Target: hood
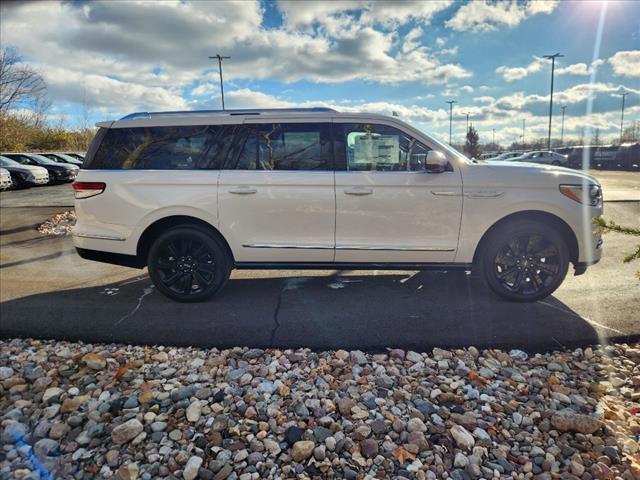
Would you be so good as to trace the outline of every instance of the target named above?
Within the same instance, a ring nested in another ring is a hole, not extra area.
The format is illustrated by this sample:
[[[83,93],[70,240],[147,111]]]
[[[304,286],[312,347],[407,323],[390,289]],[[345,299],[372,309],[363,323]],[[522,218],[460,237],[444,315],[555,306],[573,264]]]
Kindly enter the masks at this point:
[[[14,172],[27,173],[38,174],[36,173],[43,174],[48,174],[47,169],[43,167],[38,166],[26,165],[18,164],[20,165],[3,166],[2,168]]]
[[[483,162],[490,168],[502,172],[510,171],[516,174],[529,173],[535,178],[556,178],[558,183],[580,183],[585,182],[597,184],[601,184],[596,178],[589,174],[579,170],[576,170],[565,167],[518,161],[494,161],[488,160]]]
[[[77,166],[69,164],[60,163],[56,163],[54,164],[47,164],[45,168],[49,168],[53,170],[63,171],[76,171],[80,169]]]

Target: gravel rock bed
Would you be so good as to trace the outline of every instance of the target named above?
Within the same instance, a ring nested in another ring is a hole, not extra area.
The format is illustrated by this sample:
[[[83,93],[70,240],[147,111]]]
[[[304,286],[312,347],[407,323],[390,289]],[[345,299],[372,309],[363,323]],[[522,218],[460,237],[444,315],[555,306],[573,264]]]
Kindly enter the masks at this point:
[[[626,479],[640,478],[640,454],[639,450],[640,346],[624,344],[532,355],[517,350],[435,349],[427,354],[393,349],[383,354],[368,354],[358,351],[269,350],[238,348],[226,350],[76,343],[17,339],[0,342],[0,408],[1,418],[0,478],[116,478],[121,480],[161,478],[206,479],[313,478],[411,478]]]
[[[45,235],[51,235],[55,236],[66,235],[70,235],[72,228],[76,222],[76,215],[74,210],[69,210],[59,214],[53,215],[37,227],[38,232]]]

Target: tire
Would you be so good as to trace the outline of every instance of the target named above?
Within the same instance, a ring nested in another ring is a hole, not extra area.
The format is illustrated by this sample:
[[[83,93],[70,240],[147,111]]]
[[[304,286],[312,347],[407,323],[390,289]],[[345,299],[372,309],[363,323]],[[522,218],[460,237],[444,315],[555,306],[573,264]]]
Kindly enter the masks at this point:
[[[560,166],[560,162],[558,161],[552,161],[552,165],[556,166]]]
[[[12,174],[11,173],[12,183],[11,189],[14,190],[22,189],[30,187],[29,186],[29,184],[19,179],[20,178],[16,175]]]
[[[197,302],[207,299],[223,288],[228,280],[233,263],[225,245],[209,231],[201,226],[184,226],[174,227],[158,236],[153,243],[149,251],[147,264],[150,276],[157,289],[166,296],[179,302]]]
[[[483,280],[490,290],[501,297],[512,301],[523,302],[533,302],[551,295],[559,286],[565,278],[569,263],[569,253],[567,245],[559,232],[539,221],[517,220],[497,227],[483,242],[479,258]]]

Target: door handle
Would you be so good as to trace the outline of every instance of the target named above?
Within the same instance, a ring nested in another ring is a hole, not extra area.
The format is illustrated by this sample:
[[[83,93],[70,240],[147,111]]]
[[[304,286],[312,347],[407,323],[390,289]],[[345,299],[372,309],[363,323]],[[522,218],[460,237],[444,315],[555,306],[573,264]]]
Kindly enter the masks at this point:
[[[344,189],[344,193],[348,195],[369,195],[373,193],[373,189],[371,188],[359,187],[355,187],[351,188]]]
[[[235,187],[229,189],[229,193],[236,194],[244,195],[253,194],[257,193],[257,189],[252,187]]]

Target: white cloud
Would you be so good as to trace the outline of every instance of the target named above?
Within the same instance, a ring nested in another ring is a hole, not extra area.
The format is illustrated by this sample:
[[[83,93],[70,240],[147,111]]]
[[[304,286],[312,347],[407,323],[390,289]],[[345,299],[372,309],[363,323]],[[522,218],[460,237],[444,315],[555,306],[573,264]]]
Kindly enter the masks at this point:
[[[460,91],[461,91],[465,93],[472,93],[474,92],[474,88],[472,86],[466,85],[462,87],[461,86]]]
[[[478,96],[480,97],[476,97],[472,100],[475,102],[484,103],[491,103],[495,102],[495,98],[491,96]]]
[[[555,74],[560,75],[566,74],[580,76],[586,76],[591,75],[593,70],[598,68],[605,63],[604,60],[597,59],[588,66],[584,63],[578,63],[566,66],[567,67],[560,67],[555,69]]]
[[[538,57],[534,57],[534,60],[528,65],[524,67],[515,67],[501,66],[496,69],[496,72],[502,75],[505,81],[512,82],[524,78],[530,74],[540,71],[546,62],[543,58]]]
[[[435,14],[447,8],[452,4],[454,0],[434,0],[430,1],[414,0],[399,2],[388,0],[352,0],[348,1],[336,0],[331,1],[317,0],[309,0],[302,2],[295,0],[278,0],[278,7],[285,17],[287,28],[296,29],[311,27],[315,25],[325,26],[339,19],[346,21],[356,21],[362,25],[380,24],[389,27],[406,24],[409,20],[419,20],[422,24],[428,23]]]
[[[327,22],[318,32],[264,27],[261,6],[257,1],[236,2],[232,1],[202,2],[165,1],[161,2],[116,2],[70,3],[42,2],[18,4],[2,3],[0,27],[3,45],[13,45],[52,82],[50,71],[53,67],[71,71],[64,95],[67,100],[73,90],[82,91],[89,74],[103,85],[128,85],[133,93],[147,89],[160,95],[159,105],[175,103],[176,97],[214,93],[210,87],[203,86],[217,71],[217,64],[206,57],[218,53],[231,55],[232,59],[224,64],[225,79],[268,79],[286,82],[303,80],[326,83],[337,83],[354,80],[382,83],[398,83],[412,81],[428,84],[445,83],[451,79],[471,77],[471,73],[459,64],[443,62],[420,42],[421,28],[415,28],[405,38],[401,50],[394,50],[398,40],[395,32],[378,27],[389,19],[398,22],[414,19],[426,20],[449,2],[402,4],[395,13],[390,11],[391,2],[368,2],[363,13],[369,16],[368,23],[337,20],[333,28]],[[302,25],[309,14],[319,15],[323,8],[343,12],[355,4],[334,2],[330,5],[305,2],[304,8],[298,3],[287,10],[287,21]],[[95,99],[94,107],[114,100],[113,105],[121,105],[118,86],[113,95],[103,88],[103,99]],[[143,105],[131,104],[128,109],[143,108]],[[51,90],[60,94],[63,89],[56,87]],[[145,94],[136,96],[143,102]]]
[[[619,51],[607,60],[612,65],[614,73],[619,76],[640,77],[640,50],[632,50],[628,51]]]
[[[578,84],[563,90],[554,92],[554,102],[558,104],[576,104],[603,94],[614,95],[618,94],[623,90],[640,95],[640,90],[610,83],[597,82],[593,84],[587,83]],[[499,98],[494,104],[497,108],[520,109],[526,106],[535,103],[545,103],[549,102],[549,95],[543,95],[535,94],[525,95],[522,91]]]
[[[551,14],[557,6],[557,1],[530,0],[523,3],[512,1],[489,2],[488,0],[469,2],[458,9],[454,16],[445,23],[446,26],[456,31],[488,32],[497,30],[498,26],[515,27],[528,17],[539,14]]]
[[[214,93],[218,91],[218,85],[211,83],[202,83],[191,90],[191,95],[195,97],[206,96],[210,96]]]

